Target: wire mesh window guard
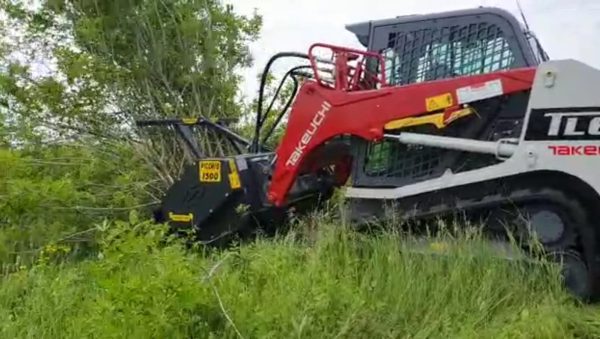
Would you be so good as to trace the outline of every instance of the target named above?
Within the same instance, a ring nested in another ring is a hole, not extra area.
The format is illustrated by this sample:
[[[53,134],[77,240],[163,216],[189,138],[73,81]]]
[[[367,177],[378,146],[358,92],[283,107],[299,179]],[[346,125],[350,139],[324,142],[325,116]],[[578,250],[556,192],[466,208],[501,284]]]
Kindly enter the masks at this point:
[[[484,22],[436,28],[431,27],[410,31],[389,33],[387,47],[382,51],[386,64],[386,76],[390,84],[401,85],[461,76],[473,75],[514,68],[515,57],[502,29],[496,25]],[[363,170],[365,175],[379,177],[399,177],[414,181],[434,176],[439,168],[443,150],[428,147],[404,145],[391,141],[369,144],[366,150],[366,161]]]

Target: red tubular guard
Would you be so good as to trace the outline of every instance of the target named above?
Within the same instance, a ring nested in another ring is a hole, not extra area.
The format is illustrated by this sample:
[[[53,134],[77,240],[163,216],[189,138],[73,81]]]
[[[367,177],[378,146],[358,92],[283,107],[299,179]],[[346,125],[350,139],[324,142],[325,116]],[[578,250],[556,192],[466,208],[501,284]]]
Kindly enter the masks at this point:
[[[382,86],[386,86],[386,80],[385,63],[383,57],[377,53],[326,44],[321,43],[317,43],[310,46],[308,54],[312,69],[317,83],[326,88],[347,91],[351,91],[360,89],[360,82],[364,76]],[[318,64],[319,60],[315,55],[316,49],[323,49],[331,51],[332,55],[332,60],[327,61],[334,65],[333,74],[335,82],[333,85],[324,81],[320,75]],[[374,74],[367,69],[366,61],[375,59],[379,67],[378,73]],[[355,65],[350,64],[352,61],[356,61]]]

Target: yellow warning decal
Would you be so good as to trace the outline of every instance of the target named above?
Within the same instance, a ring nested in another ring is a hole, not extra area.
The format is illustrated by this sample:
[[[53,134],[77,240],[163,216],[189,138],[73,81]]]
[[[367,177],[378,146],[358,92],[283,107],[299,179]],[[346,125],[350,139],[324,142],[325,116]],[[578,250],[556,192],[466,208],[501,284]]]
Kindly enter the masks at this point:
[[[169,218],[171,221],[180,222],[191,222],[193,219],[193,215],[192,213],[184,214],[176,214],[172,212],[169,212]]]
[[[198,122],[198,118],[182,118],[181,120],[184,124],[191,125],[196,124]]]
[[[236,167],[235,162],[232,158],[231,160],[230,158],[229,163],[230,170],[229,179],[231,189],[237,189],[241,188],[241,184],[239,174]]]
[[[204,160],[199,162],[200,172],[199,174],[200,178],[200,182],[221,182],[221,161],[217,160]]]
[[[430,97],[425,99],[426,103],[426,108],[427,112],[437,111],[443,109],[450,107],[454,105],[453,98],[451,93],[446,93],[441,95]]]
[[[463,117],[471,115],[476,112],[472,108],[468,107],[466,108],[454,111],[445,119],[445,113],[439,113],[426,115],[418,117],[410,117],[392,121],[384,125],[384,129],[389,130],[394,130],[409,127],[422,125],[429,124],[433,124],[436,128],[441,129],[446,127],[450,123]]]

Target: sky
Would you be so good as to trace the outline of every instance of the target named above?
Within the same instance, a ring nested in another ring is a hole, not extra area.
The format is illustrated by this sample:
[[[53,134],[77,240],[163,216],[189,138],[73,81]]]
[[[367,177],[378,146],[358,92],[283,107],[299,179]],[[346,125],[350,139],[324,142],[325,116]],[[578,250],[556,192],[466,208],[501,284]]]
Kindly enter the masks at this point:
[[[500,7],[514,14],[521,22],[516,0],[319,0],[224,0],[233,5],[236,12],[251,15],[255,9],[263,16],[263,26],[260,39],[250,46],[255,61],[253,67],[243,72],[244,80],[242,94],[248,98],[255,98],[258,87],[257,75],[271,56],[279,51],[296,51],[305,52],[312,43],[321,42],[363,49],[353,34],[346,30],[345,26],[352,23],[391,18],[402,15],[419,14],[484,6]],[[600,0],[519,0],[531,30],[535,32],[551,59],[575,59],[600,68]],[[278,64],[274,69],[276,75],[286,70],[289,64]]]

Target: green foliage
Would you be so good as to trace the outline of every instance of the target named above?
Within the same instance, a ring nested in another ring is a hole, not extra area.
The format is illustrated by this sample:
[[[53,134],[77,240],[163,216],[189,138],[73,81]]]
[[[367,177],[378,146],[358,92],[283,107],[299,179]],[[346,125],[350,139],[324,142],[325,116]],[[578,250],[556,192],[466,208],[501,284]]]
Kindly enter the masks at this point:
[[[79,254],[93,244],[95,224],[106,218],[113,219],[126,217],[130,209],[149,201],[146,191],[148,180],[144,170],[140,169],[135,157],[127,146],[122,144],[120,149],[107,150],[56,146],[29,150],[0,150],[0,261],[6,269],[23,264],[29,264],[38,256],[45,245],[56,243],[66,244],[73,250],[71,254]],[[116,163],[115,156],[122,160]]]
[[[18,0],[0,4],[0,12],[5,13],[8,19],[2,29],[5,36],[14,37],[10,32],[20,32],[19,38],[7,39],[3,46],[8,50],[19,50],[20,58],[10,53],[4,60],[7,75],[0,83],[0,91],[6,95],[12,118],[19,122],[20,139],[41,141],[57,137],[47,131],[58,133],[59,137],[76,137],[83,132],[102,138],[123,138],[132,136],[132,123],[133,119],[203,115],[210,118],[238,118],[243,111],[236,98],[241,78],[238,71],[253,63],[246,43],[257,38],[262,22],[261,16],[246,17],[236,14],[231,6],[216,0],[170,1],[158,0],[105,0],[99,1],[77,0],[43,0],[39,6],[28,6],[29,1]],[[50,67],[50,72],[40,73],[41,64]]]
[[[103,233],[98,259],[63,266],[41,265],[12,274],[6,281],[0,293],[1,336],[14,338],[27,337],[46,337],[77,338],[88,337],[119,338],[175,338],[186,332],[205,333],[210,325],[206,322],[220,322],[218,310],[213,305],[209,290],[200,288],[201,271],[191,256],[186,254],[180,246],[175,244],[165,247],[158,246],[164,233],[155,225],[143,224],[133,225],[123,222],[118,222]]]
[[[69,256],[86,255],[95,245],[95,227],[100,221],[126,218],[131,210],[147,213],[147,204],[153,203],[178,174],[181,154],[166,151],[173,144],[171,139],[142,134],[132,125],[136,119],[203,115],[213,118],[240,116],[243,108],[235,101],[240,78],[236,71],[252,63],[246,44],[256,38],[261,25],[261,16],[244,17],[236,14],[231,7],[215,0],[190,1],[126,0],[95,1],[81,0],[47,0],[36,2],[17,0],[0,2],[0,13],[4,19],[0,31],[5,38],[0,43],[0,261],[5,270],[11,271],[23,264],[28,265],[51,252],[68,252]],[[220,140],[213,135],[202,135],[208,153],[226,153],[223,147],[211,146]],[[153,140],[140,140],[141,134]]]
[[[499,260],[477,239],[460,239],[449,243],[444,255],[429,255],[406,251],[414,242],[390,233],[373,236],[360,235],[331,224],[322,223],[320,230],[309,238],[289,236],[272,241],[260,241],[240,248],[218,252],[196,253],[188,251],[175,240],[164,241],[164,230],[148,223],[117,222],[103,228],[97,258],[61,266],[40,264],[7,276],[0,289],[0,329],[2,337],[120,338],[125,337],[148,338],[284,338],[293,337],[316,338],[448,337],[453,338],[491,337],[498,338],[552,338],[595,337],[600,334],[597,312],[579,308],[561,290],[554,270],[548,266],[531,266]]]

